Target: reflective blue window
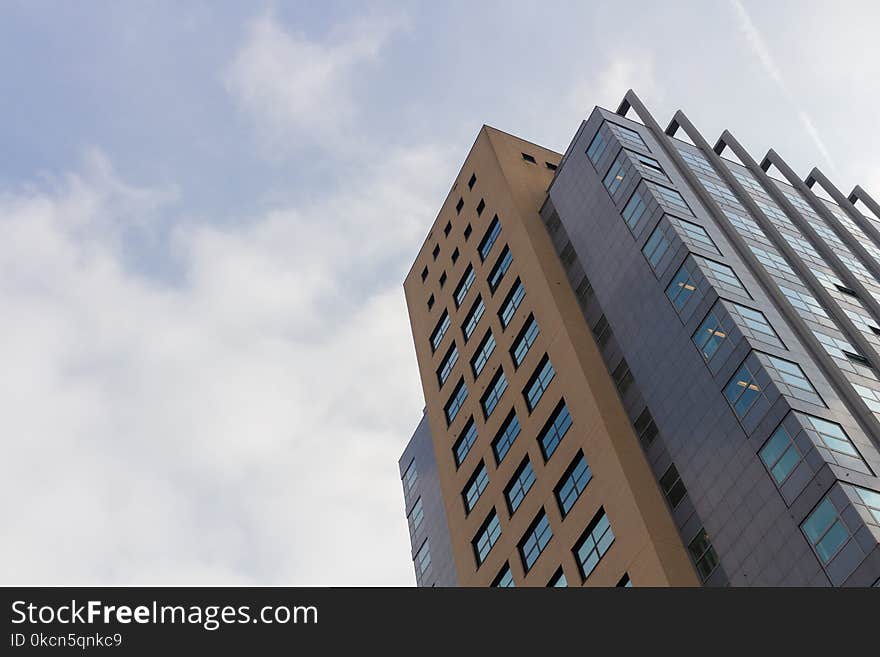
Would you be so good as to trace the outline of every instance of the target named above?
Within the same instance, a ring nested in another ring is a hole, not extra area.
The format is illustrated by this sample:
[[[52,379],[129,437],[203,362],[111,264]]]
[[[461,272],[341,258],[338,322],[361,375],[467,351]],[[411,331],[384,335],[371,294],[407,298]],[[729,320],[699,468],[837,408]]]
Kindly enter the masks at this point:
[[[644,215],[646,209],[646,205],[642,195],[637,189],[631,197],[624,209],[622,215],[628,227],[634,232],[638,226],[640,220]]]
[[[447,311],[444,310],[442,315],[431,335],[430,339],[432,347],[432,352],[436,351],[437,347],[441,344],[450,325],[450,319]]]
[[[489,418],[500,400],[508,385],[503,369],[500,369],[492,380],[487,390],[481,399],[481,404],[485,418]]]
[[[566,405],[564,401],[559,404],[547,423],[539,435],[538,439],[545,460],[548,460],[552,455],[572,424],[572,420]]]
[[[577,455],[564,474],[561,480],[554,491],[562,516],[565,517],[571,509],[592,478],[592,474],[583,453],[579,451]]]
[[[823,564],[827,564],[837,553],[850,537],[850,533],[829,497],[825,497],[803,523],[802,529]]]
[[[610,525],[610,522],[602,507],[590,523],[574,548],[574,553],[583,579],[587,578],[593,571],[601,559],[611,546],[614,540],[614,535]]]
[[[547,355],[545,354],[526,386],[523,392],[528,410],[531,411],[535,408],[555,375],[555,371]]]
[[[478,347],[476,352],[471,360],[471,366],[475,377],[479,376],[489,359],[495,348],[496,344],[495,339],[490,329]]]
[[[464,380],[461,379],[453,392],[444,409],[446,418],[448,424],[451,424],[454,420],[462,406],[467,396],[467,389]]]
[[[501,231],[501,225],[497,215],[493,219],[486,233],[482,239],[478,247],[478,251],[482,261],[485,261],[491,250]]]
[[[498,575],[496,577],[491,586],[500,588],[511,587],[515,587],[515,583],[508,563],[505,563]]]
[[[534,469],[527,457],[517,470],[505,490],[505,495],[511,515],[516,511],[535,481]]]
[[[517,417],[514,411],[512,410],[502,425],[497,435],[493,440],[492,445],[497,464],[501,462],[520,433],[520,425]]]
[[[501,529],[497,514],[494,509],[483,524],[472,542],[475,555],[478,566],[482,564],[485,560],[492,548],[497,542],[501,535]]]
[[[481,297],[482,296],[478,296],[467,316],[466,316],[463,328],[463,334],[466,342],[470,339],[485,311],[485,306]]]
[[[458,358],[458,351],[454,341],[452,346],[444,357],[437,371],[437,375],[439,383],[442,386],[448,378]]]
[[[453,450],[455,461],[457,467],[461,465],[478,437],[475,423],[472,416],[470,417],[461,434],[453,446]]]
[[[612,165],[605,177],[603,182],[609,194],[613,195],[622,184],[626,176],[624,165],[625,159],[622,152],[621,153]]]
[[[538,516],[527,531],[519,545],[519,549],[525,571],[527,572],[534,564],[549,542],[552,537],[552,531],[546,514],[542,508]]]
[[[489,478],[484,462],[480,462],[475,472],[472,476],[462,493],[466,512],[470,512],[474,507],[479,498],[489,484]]]
[[[533,316],[530,315],[514,342],[510,351],[513,362],[518,367],[523,361],[530,348],[537,338],[539,332],[539,328]]]
[[[475,275],[473,267],[469,264],[467,269],[464,274],[454,293],[456,308],[460,306],[472,286],[475,279]]]
[[[727,335],[722,326],[720,319],[713,308],[693,335],[693,340],[706,361],[710,361]]]
[[[499,318],[503,327],[507,328],[512,320],[518,307],[521,303],[525,295],[525,290],[520,280],[517,279],[502,305],[499,314]]]
[[[604,152],[607,145],[607,141],[603,135],[600,127],[600,131],[595,136],[586,152],[592,163],[596,165]]]
[[[788,477],[802,458],[802,454],[786,428],[781,425],[774,432],[759,452],[760,457],[777,484],[781,485]]]
[[[494,293],[497,289],[506,273],[512,264],[512,255],[506,244],[503,250],[492,270],[489,275],[488,279],[490,290]]]

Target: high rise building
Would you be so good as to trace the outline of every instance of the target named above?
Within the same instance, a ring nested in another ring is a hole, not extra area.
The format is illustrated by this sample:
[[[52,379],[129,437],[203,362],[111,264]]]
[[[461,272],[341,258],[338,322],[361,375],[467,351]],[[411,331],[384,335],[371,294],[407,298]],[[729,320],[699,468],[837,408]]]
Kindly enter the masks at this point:
[[[726,130],[712,147],[679,111],[664,131],[631,90],[615,113],[598,107],[580,126],[564,156],[485,126],[480,132],[404,284],[426,406],[432,452],[401,460],[401,468],[435,469],[435,484],[421,492],[421,505],[434,496],[446,516],[430,525],[439,549],[453,560],[433,579],[430,565],[418,574],[422,585],[845,586],[876,586],[880,572],[880,316],[880,208],[860,186],[846,197],[816,168],[802,181],[772,149],[758,164]],[[424,536],[414,531],[416,570]]]

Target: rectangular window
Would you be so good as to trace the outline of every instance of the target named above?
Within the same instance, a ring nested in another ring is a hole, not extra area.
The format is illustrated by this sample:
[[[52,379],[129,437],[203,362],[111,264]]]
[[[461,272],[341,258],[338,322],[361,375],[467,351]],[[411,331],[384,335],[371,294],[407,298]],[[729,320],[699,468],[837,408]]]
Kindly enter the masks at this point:
[[[830,450],[860,459],[862,458],[860,454],[846,433],[842,426],[836,423],[807,414],[797,412],[796,415],[804,424],[808,428],[812,428],[815,432],[822,444]]]
[[[634,428],[639,439],[645,448],[651,445],[658,434],[658,429],[648,408],[646,407],[636,420],[634,424]]]
[[[555,371],[551,363],[547,354],[545,354],[526,386],[523,392],[527,407],[530,412],[533,411],[555,375]]]
[[[603,180],[603,183],[609,194],[613,196],[616,191],[622,184],[625,179],[626,175],[624,168],[625,158],[622,151],[621,153],[612,165],[610,169]]]
[[[495,348],[496,342],[490,329],[478,347],[476,352],[470,362],[475,378],[481,373],[489,359]]]
[[[485,311],[485,306],[481,297],[479,295],[467,315],[462,329],[465,342],[469,341]]]
[[[683,236],[685,242],[691,245],[711,252],[717,255],[721,255],[717,247],[705,229],[701,226],[685,220],[677,218],[672,218],[673,223],[677,226],[682,229]]]
[[[859,487],[854,487],[863,502],[868,508],[871,514],[878,523],[880,523],[880,493]]]
[[[460,467],[478,437],[475,423],[473,417],[470,417],[458,439],[453,446],[453,450],[456,467]]]
[[[536,163],[536,162],[535,158],[531,155],[526,153],[521,153],[523,160],[524,160],[531,163]]]
[[[555,488],[554,493],[563,518],[568,514],[592,478],[592,473],[582,451],[579,451]]]
[[[459,215],[464,205],[464,203],[463,198],[459,198],[459,199],[456,205],[456,211]]]
[[[446,334],[450,325],[450,319],[447,311],[445,309],[444,311],[431,335],[430,339],[432,347],[432,353],[436,351]]]
[[[524,569],[527,573],[534,564],[549,542],[552,537],[552,531],[546,514],[542,508],[539,514],[526,532],[518,547],[522,560]]]
[[[485,418],[488,419],[491,415],[501,398],[508,385],[503,369],[499,368],[498,372],[493,378],[489,385],[487,390],[481,398],[481,405]]]
[[[780,425],[773,433],[759,452],[759,456],[776,483],[781,486],[802,459],[802,454],[789,432],[784,426]]]
[[[576,289],[576,294],[578,301],[582,308],[586,308],[587,305],[592,298],[594,293],[591,283],[586,276],[584,276]]]
[[[722,326],[720,318],[716,313],[717,306],[707,314],[708,315],[697,329],[693,336],[693,341],[707,362],[711,360],[714,355],[727,335]]]
[[[802,530],[822,563],[827,565],[850,538],[850,532],[830,498],[826,496],[802,524]]]
[[[516,511],[535,482],[535,477],[533,468],[527,456],[515,473],[505,489],[505,495],[511,515]]]
[[[610,128],[621,140],[629,145],[649,150],[639,133],[631,129],[616,123],[608,123]]]
[[[497,514],[494,508],[483,524],[472,542],[477,564],[479,567],[485,560],[493,546],[497,543],[501,535],[501,529]]]
[[[550,458],[573,423],[564,400],[561,401],[540,433],[538,439],[545,461]]]
[[[702,581],[705,581],[714,570],[719,561],[716,553],[712,545],[704,528],[701,529],[687,547]]]
[[[452,345],[444,357],[437,371],[437,375],[440,386],[442,386],[448,378],[458,358],[458,350],[454,341]]]
[[[417,470],[415,464],[415,458],[409,464],[402,478],[403,483],[405,490],[407,493],[411,491],[417,481]]]
[[[492,448],[496,460],[499,465],[518,436],[520,432],[520,425],[514,410],[511,411],[503,423],[498,433],[492,441]]]
[[[447,422],[448,425],[451,425],[461,408],[467,396],[467,390],[463,377],[457,385],[446,405],[444,409]]]
[[[593,334],[600,349],[603,349],[606,345],[611,334],[611,329],[604,314],[603,314],[592,329]]]
[[[697,288],[697,284],[691,273],[687,268],[687,260],[678,271],[666,289],[666,295],[679,313]]]
[[[646,204],[641,193],[637,189],[631,196],[622,213],[625,222],[631,231],[635,233],[641,219],[644,215],[646,210]]]
[[[472,175],[469,180],[468,183],[469,190],[472,190],[477,179],[475,174],[472,174]]]
[[[670,180],[660,164],[656,159],[636,152],[630,152],[631,155],[636,158],[642,166],[648,169],[651,174],[656,176],[669,183]]]
[[[481,495],[485,490],[489,482],[488,474],[484,464],[481,460],[476,470],[468,482],[462,494],[466,513],[470,513],[473,509]]]
[[[512,263],[512,254],[506,244],[496,263],[490,273],[488,279],[490,289],[493,294],[496,291],[502,280]]]
[[[469,264],[465,272],[454,293],[456,308],[460,307],[468,292],[471,288],[475,279],[475,275],[473,267]]]
[[[501,306],[499,313],[499,318],[502,325],[505,329],[509,325],[513,318],[517,309],[521,303],[525,295],[525,289],[520,280],[517,279],[511,289]]]
[[[510,350],[511,356],[515,366],[519,367],[522,363],[530,348],[534,343],[539,333],[539,328],[533,316],[530,314],[520,332],[514,341]]]
[[[737,416],[742,419],[762,393],[762,390],[758,383],[754,373],[747,364],[743,364],[724,389],[724,394]]]
[[[781,348],[786,348],[767,319],[765,315],[761,312],[734,302],[727,302],[725,305],[740,328],[745,334],[756,339]]]
[[[633,377],[625,359],[621,359],[621,361],[612,373],[612,377],[620,395],[624,396],[630,387],[633,381]]]
[[[708,268],[707,276],[719,285],[742,295],[748,298],[751,298],[744,286],[733,270],[727,265],[705,258],[695,256],[696,261],[700,264]]]
[[[766,356],[775,370],[777,376],[773,377],[778,383],[780,379],[789,387],[789,394],[797,398],[816,403],[820,405],[824,405],[814,388],[798,364],[767,354]]]
[[[485,261],[498,237],[501,231],[501,224],[496,214],[493,219],[478,247],[478,251],[480,255],[481,261]]]
[[[484,199],[481,198],[481,199],[476,208],[477,215],[480,216],[485,208],[485,203]]]
[[[670,464],[669,468],[666,471],[661,477],[659,481],[662,490],[672,509],[675,509],[684,497],[687,491],[674,464]]]
[[[564,588],[568,586],[566,578],[563,571],[561,567],[560,567],[548,583],[546,587],[559,588]]]
[[[415,537],[416,533],[424,519],[424,512],[421,497],[419,497],[416,501],[407,517],[411,538],[411,539]]]
[[[614,535],[608,518],[602,507],[598,512],[574,547],[574,553],[580,570],[581,576],[584,580],[591,574],[601,559],[611,546],[614,540]]]
[[[667,223],[661,222],[655,229],[647,241],[642,249],[643,254],[653,269],[656,270],[659,263],[669,248],[670,242],[665,233],[667,229]]]
[[[416,566],[419,577],[423,576],[428,569],[431,563],[431,557],[428,539],[426,538],[415,558]]]
[[[498,575],[496,577],[491,586],[500,588],[511,587],[515,587],[515,585],[511,571],[508,563],[505,563]]]
[[[600,129],[593,139],[586,152],[587,155],[594,165],[598,164],[598,162],[605,150],[607,145],[607,141],[603,135],[600,127]]]
[[[646,182],[650,189],[657,194],[662,205],[673,211],[683,212],[688,215],[693,216],[691,209],[678,191],[664,186],[652,183]]]

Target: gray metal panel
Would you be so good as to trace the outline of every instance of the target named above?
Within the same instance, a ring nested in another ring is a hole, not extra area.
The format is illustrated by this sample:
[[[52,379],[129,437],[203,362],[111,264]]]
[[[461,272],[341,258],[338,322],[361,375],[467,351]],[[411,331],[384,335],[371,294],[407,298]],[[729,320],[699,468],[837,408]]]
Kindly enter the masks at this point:
[[[412,462],[417,471],[417,479],[410,491],[404,482],[405,513],[409,516],[418,499],[421,498],[424,518],[417,530],[413,533],[411,521],[410,526],[412,556],[414,560],[418,552],[427,539],[431,557],[430,565],[421,576],[417,565],[414,561],[417,585],[428,587],[435,586],[440,587],[457,586],[458,580],[454,563],[445,508],[438,477],[437,466],[427,416],[423,415],[422,419],[399,460],[400,474],[402,478]]]

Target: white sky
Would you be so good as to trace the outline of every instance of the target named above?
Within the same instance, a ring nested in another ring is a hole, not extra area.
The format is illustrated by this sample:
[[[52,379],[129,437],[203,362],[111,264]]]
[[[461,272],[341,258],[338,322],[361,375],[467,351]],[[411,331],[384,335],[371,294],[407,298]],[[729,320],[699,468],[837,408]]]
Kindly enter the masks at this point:
[[[847,194],[856,182],[880,197],[880,159],[875,121],[880,93],[880,52],[874,32],[880,15],[876,2],[717,2],[655,3],[268,3],[92,3],[79,11],[52,2],[6,2],[0,10],[0,259],[0,390],[4,451],[0,466],[0,582],[7,584],[413,584],[397,461],[423,406],[400,284],[480,125],[485,122],[561,151],[595,103],[613,108],[632,86],[663,125],[682,107],[711,143],[728,127],[759,159],[772,146],[802,175],[818,164]]]

